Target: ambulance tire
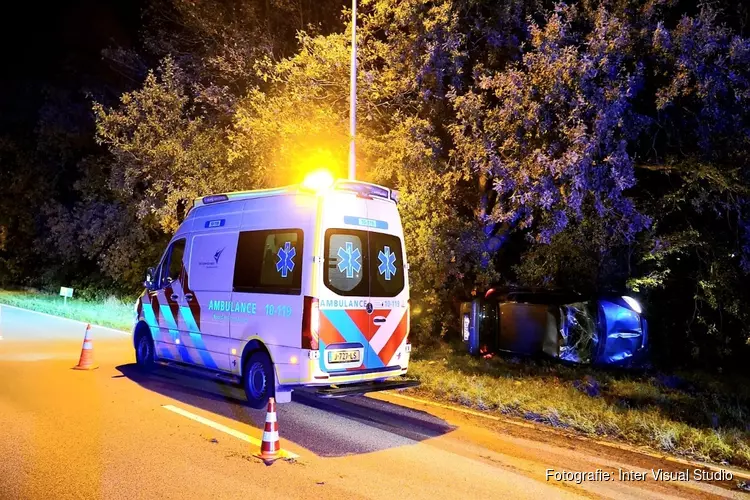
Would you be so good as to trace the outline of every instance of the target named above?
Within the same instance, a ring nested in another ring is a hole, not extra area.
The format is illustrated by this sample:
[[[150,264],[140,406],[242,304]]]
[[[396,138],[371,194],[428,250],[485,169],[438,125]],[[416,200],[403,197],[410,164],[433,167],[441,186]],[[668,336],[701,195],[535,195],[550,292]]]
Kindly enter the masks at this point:
[[[135,350],[136,358],[136,363],[141,370],[147,372],[153,370],[154,366],[154,344],[151,336],[147,333],[140,333],[137,337]]]
[[[255,409],[262,409],[266,408],[269,398],[275,395],[275,382],[273,364],[268,354],[261,350],[252,353],[244,365],[242,382],[249,406]]]

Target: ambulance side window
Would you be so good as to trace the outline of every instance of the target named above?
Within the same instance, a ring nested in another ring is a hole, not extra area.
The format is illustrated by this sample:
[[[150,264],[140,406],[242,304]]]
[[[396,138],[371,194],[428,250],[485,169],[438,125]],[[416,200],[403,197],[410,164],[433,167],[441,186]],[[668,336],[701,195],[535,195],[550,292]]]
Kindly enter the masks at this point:
[[[159,287],[163,288],[169,285],[170,283],[179,279],[183,264],[183,259],[186,241],[185,239],[181,239],[172,243],[164,259],[161,264],[159,271]]]
[[[294,294],[301,294],[302,269],[303,233],[302,229],[282,229],[278,230],[246,231],[240,232],[234,273],[233,288],[234,292],[257,293]]]

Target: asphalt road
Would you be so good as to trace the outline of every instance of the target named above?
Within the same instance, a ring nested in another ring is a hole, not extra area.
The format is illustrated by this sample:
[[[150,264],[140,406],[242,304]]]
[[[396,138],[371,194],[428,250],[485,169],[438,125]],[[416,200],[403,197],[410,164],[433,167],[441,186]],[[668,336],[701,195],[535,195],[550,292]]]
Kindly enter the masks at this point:
[[[244,407],[242,391],[229,385],[190,377],[166,368],[145,376],[136,369],[129,335],[94,326],[94,352],[99,368],[93,371],[72,371],[79,358],[85,324],[2,306],[0,330],[0,499],[55,499],[186,498],[197,499],[282,498],[383,499],[596,498],[750,498],[738,490],[737,481],[701,482],[654,481],[650,469],[685,470],[683,465],[547,431],[541,427],[490,420],[389,395],[330,400],[295,391],[293,403],[279,405],[278,416],[282,447],[299,457],[268,466],[254,458],[266,413]],[[619,469],[649,472],[645,481],[547,481],[546,469],[589,472],[599,469],[617,475]]]

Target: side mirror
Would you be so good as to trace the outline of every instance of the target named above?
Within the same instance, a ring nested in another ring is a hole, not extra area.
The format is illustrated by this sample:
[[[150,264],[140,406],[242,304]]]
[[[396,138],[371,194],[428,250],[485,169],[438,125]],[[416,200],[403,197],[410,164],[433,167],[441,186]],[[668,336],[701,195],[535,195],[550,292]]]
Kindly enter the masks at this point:
[[[146,273],[146,277],[144,283],[144,287],[148,289],[152,289],[154,282],[155,269],[153,267],[149,267]]]

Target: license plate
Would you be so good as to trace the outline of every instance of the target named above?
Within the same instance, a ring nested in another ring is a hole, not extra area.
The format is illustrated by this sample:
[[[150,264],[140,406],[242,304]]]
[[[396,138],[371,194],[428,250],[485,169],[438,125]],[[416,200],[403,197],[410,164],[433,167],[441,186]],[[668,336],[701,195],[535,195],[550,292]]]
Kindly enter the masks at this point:
[[[330,363],[337,363],[360,362],[360,351],[356,349],[352,349],[350,350],[340,350],[330,351],[328,354]]]

